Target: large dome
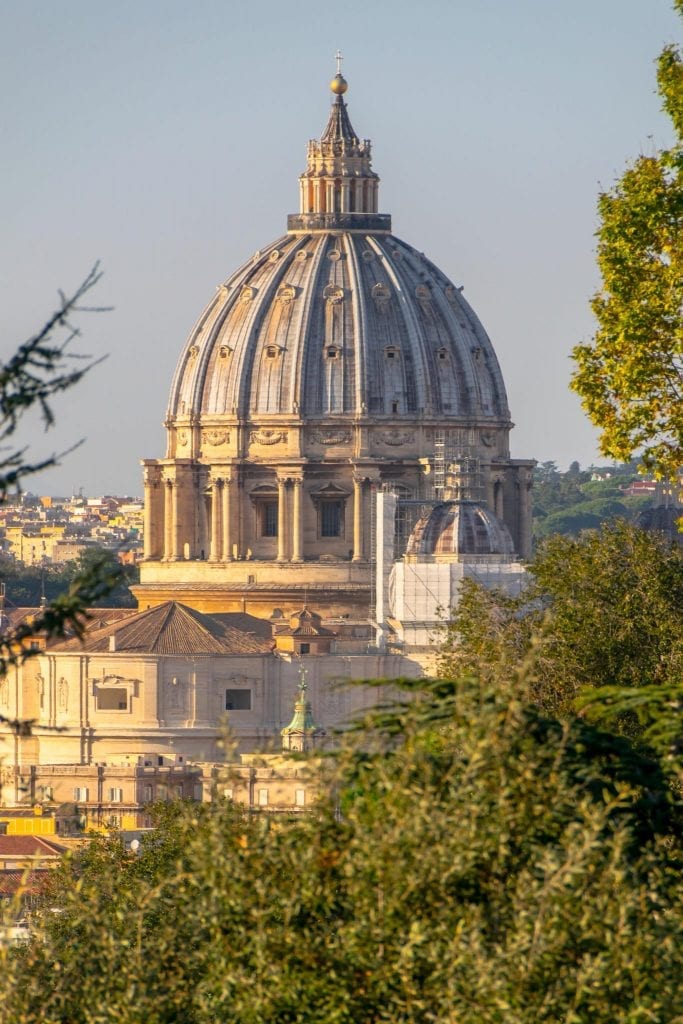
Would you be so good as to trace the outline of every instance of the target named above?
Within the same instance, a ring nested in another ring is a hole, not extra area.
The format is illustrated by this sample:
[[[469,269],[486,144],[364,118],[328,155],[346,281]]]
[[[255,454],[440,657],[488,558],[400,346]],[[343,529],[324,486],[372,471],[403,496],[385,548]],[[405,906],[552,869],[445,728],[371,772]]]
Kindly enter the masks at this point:
[[[211,420],[222,416],[284,415],[312,419],[330,416],[433,417],[455,421],[508,423],[509,413],[501,372],[489,338],[462,293],[425,255],[385,231],[341,231],[292,232],[261,250],[222,285],[193,330],[181,355],[171,390],[168,419],[192,415]]]
[[[398,537],[421,503],[444,500],[445,463],[452,457],[475,465],[483,502],[507,525],[519,554],[529,554],[531,462],[509,458],[510,417],[501,373],[492,345],[461,291],[417,249],[393,236],[390,216],[378,212],[378,177],[371,165],[371,144],[354,133],[345,103],[346,81],[336,76],[329,119],[321,137],[308,143],[307,165],[299,180],[299,212],[288,217],[286,234],[257,252],[219,287],[185,343],[172,383],[166,421],[168,442],[165,458],[145,460],[145,556],[136,593],[143,606],[175,598],[205,611],[294,611],[310,601],[321,613],[366,616],[371,612],[378,525],[375,510],[377,489],[391,489],[410,510],[396,527]]]

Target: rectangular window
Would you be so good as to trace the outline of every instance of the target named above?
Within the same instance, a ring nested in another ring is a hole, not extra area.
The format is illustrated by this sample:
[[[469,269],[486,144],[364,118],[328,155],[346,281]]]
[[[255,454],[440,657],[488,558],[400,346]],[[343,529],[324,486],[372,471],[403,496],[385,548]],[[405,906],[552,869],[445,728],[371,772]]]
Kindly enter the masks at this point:
[[[310,643],[302,642],[299,648],[299,654],[310,654]]]
[[[251,710],[252,705],[251,698],[251,689],[226,689],[225,709],[229,711],[240,711]]]
[[[123,792],[122,788],[115,787],[109,789],[109,802],[115,803],[119,803],[123,801]]]
[[[231,800],[233,800],[233,789],[231,788],[227,788],[223,789],[223,794],[224,798]]]
[[[343,512],[343,501],[323,501],[320,506],[321,524],[321,537],[338,537],[342,535]]]
[[[116,687],[97,687],[97,704],[98,710],[128,710],[128,696],[126,690]]]
[[[183,788],[182,784],[174,786],[174,795],[176,799],[183,800]]]
[[[88,800],[89,792],[87,787],[74,787],[74,801],[78,803],[87,802]]]
[[[143,802],[148,803],[152,802],[154,798],[153,786],[150,784],[145,784],[143,788]]]
[[[268,789],[258,789],[258,802],[259,806],[268,806]]]
[[[278,533],[278,501],[266,501],[261,503],[260,515],[261,521],[261,535],[264,537],[277,537]]]
[[[305,789],[295,789],[295,806],[305,806]]]

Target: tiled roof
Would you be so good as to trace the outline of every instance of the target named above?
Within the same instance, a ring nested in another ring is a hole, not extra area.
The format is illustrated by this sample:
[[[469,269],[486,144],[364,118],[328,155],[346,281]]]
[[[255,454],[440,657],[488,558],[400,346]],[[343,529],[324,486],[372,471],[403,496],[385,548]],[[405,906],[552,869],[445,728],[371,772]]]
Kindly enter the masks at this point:
[[[65,651],[112,652],[192,655],[197,654],[262,654],[271,651],[272,643],[269,637],[261,636],[175,602],[167,602],[153,608],[130,614],[125,620],[106,625],[102,628],[89,628],[82,642],[75,638],[58,643],[50,649]]]
[[[35,895],[41,893],[45,890],[51,872],[43,868],[31,870],[28,876],[23,869],[8,869],[0,870],[0,897],[14,896],[20,889],[24,895]]]
[[[65,848],[40,836],[34,835],[0,835],[0,857],[57,857],[63,853]]]

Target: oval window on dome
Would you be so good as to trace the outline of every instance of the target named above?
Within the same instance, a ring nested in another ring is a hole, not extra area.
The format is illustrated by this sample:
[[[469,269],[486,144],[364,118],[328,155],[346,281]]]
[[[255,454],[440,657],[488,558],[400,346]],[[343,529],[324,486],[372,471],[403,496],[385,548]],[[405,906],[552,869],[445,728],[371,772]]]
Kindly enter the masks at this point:
[[[334,262],[340,260],[341,256],[340,251],[335,249],[331,251],[328,255],[329,259]]]
[[[328,302],[335,303],[341,302],[344,296],[343,288],[330,284],[326,285],[323,291],[323,296]]]
[[[275,249],[269,255],[269,262],[277,262],[280,258],[281,254],[279,250]]]
[[[299,261],[305,261],[309,256],[308,250],[299,250],[296,255],[296,259]]]
[[[375,253],[371,250],[364,250],[362,253],[362,259],[367,262],[370,262],[375,259]]]
[[[255,288],[248,286],[244,286],[240,293],[240,301],[243,303],[250,303],[254,299],[256,292]]]

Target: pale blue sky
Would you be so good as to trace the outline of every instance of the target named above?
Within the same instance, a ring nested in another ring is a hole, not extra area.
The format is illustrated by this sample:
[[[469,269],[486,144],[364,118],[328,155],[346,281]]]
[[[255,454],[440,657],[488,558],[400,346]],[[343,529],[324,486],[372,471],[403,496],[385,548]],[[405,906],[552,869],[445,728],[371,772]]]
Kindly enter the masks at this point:
[[[35,456],[86,438],[86,444],[32,486],[41,493],[141,493],[139,458],[164,455],[163,419],[172,372],[187,334],[217,285],[254,251],[283,233],[287,213],[296,211],[307,138],[319,135],[326,121],[335,49],[342,48],[350,116],[358,134],[373,139],[375,168],[381,176],[380,209],[393,215],[394,231],[434,260],[465,292],[493,340],[505,377],[513,419],[512,456],[588,464],[597,458],[593,432],[568,388],[570,347],[593,333],[588,300],[598,281],[594,258],[595,202],[600,184],[607,187],[636,153],[670,141],[655,89],[654,59],[664,43],[682,40],[683,28],[666,0],[448,0],[349,0],[342,4],[152,0],[42,0],[0,0],[0,130],[2,134],[0,283],[3,357],[52,311],[57,288],[73,289],[97,258],[106,273],[94,299],[116,311],[82,320],[84,351],[110,356],[78,389],[58,402],[59,427],[47,437],[34,433]]]

